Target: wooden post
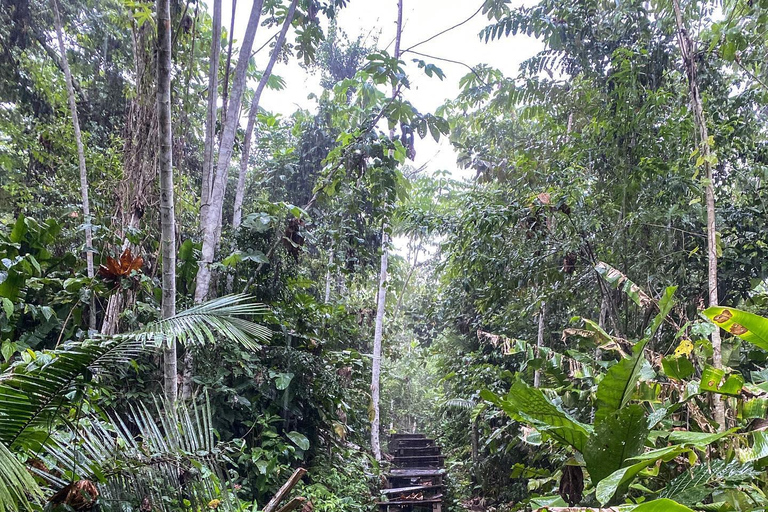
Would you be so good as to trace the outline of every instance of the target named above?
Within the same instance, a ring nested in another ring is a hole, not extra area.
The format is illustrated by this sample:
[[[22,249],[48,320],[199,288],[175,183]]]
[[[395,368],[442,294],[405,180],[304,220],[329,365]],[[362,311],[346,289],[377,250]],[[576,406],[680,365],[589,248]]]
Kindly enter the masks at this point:
[[[283,486],[279,490],[275,496],[267,503],[262,512],[274,512],[280,503],[290,491],[306,473],[306,469],[302,468],[297,468],[293,474]]]

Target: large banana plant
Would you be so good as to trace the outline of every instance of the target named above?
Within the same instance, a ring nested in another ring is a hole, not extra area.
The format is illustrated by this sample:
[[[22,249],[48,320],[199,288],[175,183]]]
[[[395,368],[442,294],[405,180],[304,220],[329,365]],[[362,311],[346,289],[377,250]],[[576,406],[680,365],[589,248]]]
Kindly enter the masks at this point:
[[[24,354],[24,358],[17,362],[0,374],[0,474],[0,512],[15,512],[19,510],[30,510],[42,492],[29,476],[25,468],[14,455],[26,448],[40,447],[41,432],[48,432],[56,421],[58,411],[68,403],[70,394],[83,380],[86,375],[108,371],[135,358],[142,353],[155,350],[166,344],[178,342],[185,345],[201,345],[222,340],[237,342],[252,350],[270,338],[270,330],[245,318],[266,313],[266,306],[252,302],[249,296],[240,294],[222,297],[190,308],[170,318],[150,323],[140,330],[112,336],[97,336],[91,339],[70,342],[54,350]]]

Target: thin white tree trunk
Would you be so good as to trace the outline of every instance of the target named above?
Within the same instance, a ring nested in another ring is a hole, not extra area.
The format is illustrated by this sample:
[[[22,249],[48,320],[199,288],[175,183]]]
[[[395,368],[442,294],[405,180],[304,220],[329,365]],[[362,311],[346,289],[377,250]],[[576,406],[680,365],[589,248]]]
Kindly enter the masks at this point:
[[[232,224],[233,228],[239,227],[242,217],[242,206],[244,198],[245,181],[250,153],[250,148],[260,103],[260,98],[272,73],[272,71],[282,49],[286,36],[294,17],[298,0],[292,0],[290,6],[266,68],[258,84],[252,101],[241,155],[237,189],[235,194]]]
[[[388,244],[387,225],[385,220],[382,227],[382,252],[377,306],[374,339],[371,393],[373,410],[373,417],[371,421],[371,448],[376,460],[381,461],[380,426],[380,381],[383,326],[386,302],[386,291],[388,256]],[[397,18],[394,57],[399,59],[402,28],[403,0],[397,0]],[[393,86],[393,97],[397,92]],[[389,137],[393,137],[392,131]]]
[[[89,190],[84,148],[77,109],[77,105],[72,76],[68,61],[63,34],[62,22],[57,1],[52,0],[58,44],[61,55],[61,63],[65,78],[69,106],[72,119],[77,150],[84,226],[85,226],[87,276],[92,279],[94,277],[93,244],[89,198]],[[89,328],[93,331],[96,327],[96,320],[95,301],[92,297],[89,309]]]
[[[217,115],[218,73],[220,56],[221,34],[221,13],[222,7],[221,0],[213,0],[212,40],[208,84],[207,112],[204,145],[204,153],[202,175],[201,205],[200,210],[200,226],[205,225],[210,204],[213,175],[213,168],[215,137],[215,128]]]
[[[222,94],[221,126],[226,125],[228,96],[229,90],[229,80],[231,72],[231,60],[234,37],[234,27],[236,15],[237,1],[233,0],[232,6],[227,52],[227,56]]]
[[[172,159],[171,100],[171,33],[170,0],[157,0],[157,27],[158,49],[157,80],[157,102],[159,127],[158,132],[158,157],[160,180],[161,244],[162,266],[162,317],[167,318],[175,315],[176,276],[175,219]],[[164,348],[164,390],[167,399],[175,402],[177,398],[177,364],[176,343],[174,339],[170,345]]]
[[[542,302],[539,313],[538,318],[537,348],[537,357],[540,357],[540,350],[544,345],[545,326],[546,314],[546,303]],[[536,388],[540,387],[540,378],[541,380],[540,370],[536,370],[534,374],[534,379],[533,386]]]
[[[697,70],[693,52],[693,45],[689,34],[685,26],[679,0],[673,0],[673,4],[678,32],[678,39],[684,66],[688,81],[690,100],[694,115],[694,120],[700,140],[699,153],[703,159],[704,175],[706,180],[705,188],[707,219],[708,273],[709,307],[719,305],[717,283],[717,250],[716,227],[716,214],[713,181],[713,171],[710,159],[711,151],[707,126],[697,76]],[[723,431],[727,428],[725,416],[725,406],[720,396],[714,396],[714,419],[718,426],[718,431]],[[713,352],[713,367],[722,369],[721,339],[719,329],[715,329],[711,337]]]
[[[381,460],[380,429],[380,383],[383,325],[386,302],[386,291],[388,263],[388,237],[385,224],[382,231],[382,249],[381,262],[377,300],[377,309],[375,323],[374,342],[372,362],[372,373],[371,396],[373,408],[373,417],[371,421],[371,447],[376,460]]]
[[[395,309],[392,315],[393,318],[397,318],[397,314],[401,308],[403,300],[409,285],[418,263],[418,256],[422,246],[422,242],[421,239],[414,252],[414,259],[402,288],[401,293],[399,294]]]
[[[324,299],[324,303],[327,304],[330,302],[331,290],[331,281],[332,279],[331,272],[334,262],[334,258],[335,254],[333,241],[332,241],[330,250],[328,267],[326,273],[325,294]]]
[[[232,90],[228,104],[228,114],[227,121],[223,129],[212,190],[210,204],[207,216],[202,228],[203,233],[202,254],[196,282],[195,299],[196,303],[202,302],[208,297],[211,279],[211,270],[210,266],[214,259],[216,247],[219,241],[223,205],[229,170],[239,118],[238,112],[246,84],[246,73],[253,43],[260,18],[263,4],[263,0],[256,0],[253,4],[246,31],[244,36],[234,77]]]

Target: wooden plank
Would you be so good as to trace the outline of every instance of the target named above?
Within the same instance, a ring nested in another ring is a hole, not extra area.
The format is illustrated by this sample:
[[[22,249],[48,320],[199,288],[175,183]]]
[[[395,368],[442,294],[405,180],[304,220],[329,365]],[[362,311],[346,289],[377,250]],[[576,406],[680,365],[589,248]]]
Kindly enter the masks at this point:
[[[441,476],[445,474],[445,469],[393,469],[386,475],[391,477],[400,478],[408,478],[436,476]]]
[[[416,455],[400,456],[398,455],[394,457],[395,462],[396,461],[400,460],[411,461],[425,460],[444,459],[445,455],[440,454],[434,455],[436,454],[428,454],[426,455]]]
[[[306,502],[306,498],[302,497],[295,497],[285,505],[276,512],[290,512],[301,506]]]
[[[419,447],[400,447],[399,450],[402,451],[408,451],[420,453],[425,452],[440,452],[440,446],[421,446]]]
[[[389,435],[392,438],[400,438],[398,439],[407,438],[426,438],[425,434],[419,433],[397,433]]]
[[[302,468],[297,468],[293,474],[279,490],[275,496],[267,503],[262,512],[274,512],[278,505],[298,482],[306,473],[306,469]]]
[[[381,494],[397,494],[405,492],[419,491],[426,490],[435,489],[439,489],[443,487],[443,485],[438,484],[436,485],[428,485],[414,486],[384,489],[381,490]]]
[[[397,500],[377,502],[378,505],[397,506],[401,505],[416,504],[422,504],[441,503],[442,494],[433,498],[421,500]]]

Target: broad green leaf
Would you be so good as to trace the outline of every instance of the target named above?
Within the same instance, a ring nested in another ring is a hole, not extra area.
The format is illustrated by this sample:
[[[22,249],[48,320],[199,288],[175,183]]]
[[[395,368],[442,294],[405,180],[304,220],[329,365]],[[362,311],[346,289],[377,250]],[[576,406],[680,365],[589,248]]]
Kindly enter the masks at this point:
[[[276,388],[279,390],[283,390],[287,389],[294,376],[294,373],[274,373],[273,377],[275,381]]]
[[[669,355],[662,358],[662,367],[665,374],[668,378],[680,381],[684,381],[695,373],[695,368],[688,358],[684,356]]]
[[[661,460],[665,462],[673,459],[683,453],[691,450],[683,446],[672,446],[659,449],[653,450],[632,458],[629,460],[639,461],[629,466],[619,469],[600,481],[596,487],[596,498],[603,505],[609,502],[620,489],[625,489],[634,478],[643,470]]]
[[[711,366],[707,365],[702,372],[699,390],[700,392],[707,391],[726,395],[735,396],[739,396],[744,384],[744,379],[740,374],[736,373],[729,375],[727,379],[723,382],[725,371],[722,369],[718,369]]]
[[[291,431],[286,434],[293,443],[301,449],[305,451],[309,449],[310,443],[307,437],[300,433],[296,431]]]
[[[14,310],[14,306],[13,302],[9,299],[5,297],[2,297],[2,303],[3,311],[4,311],[7,318],[10,319],[13,314]]]
[[[698,449],[703,449],[712,443],[736,432],[737,428],[733,428],[723,432],[717,433],[708,433],[685,431],[675,431],[671,432],[668,438],[668,441],[674,444],[684,445],[697,448]]]
[[[569,505],[558,495],[553,496],[543,496],[532,498],[530,502],[531,506],[535,507],[540,508],[553,507],[566,507]]]
[[[575,420],[551,403],[539,389],[533,388],[519,380],[514,383],[509,392],[503,399],[488,390],[481,391],[482,398],[498,406],[513,419],[530,425],[538,430],[545,432],[558,441],[571,446],[583,453],[590,431],[591,427]]]
[[[642,451],[648,432],[647,420],[644,409],[639,405],[632,405],[606,414],[600,424],[596,425],[594,431],[590,436],[583,452],[584,461],[594,484],[598,482],[623,466],[626,460],[637,455]]]
[[[655,317],[650,326],[645,330],[645,337],[650,339],[654,336],[664,321],[674,305],[674,295],[677,289],[677,286],[672,286],[666,288],[664,293],[658,302],[659,312]]]
[[[610,284],[615,288],[624,291],[638,306],[647,307],[653,303],[653,300],[637,285],[633,282],[623,273],[605,262],[599,261],[595,266],[596,271]]]
[[[642,504],[632,509],[632,512],[694,512],[693,510],[670,499],[663,498],[661,499],[653,500]]]
[[[745,449],[737,449],[737,456],[740,462],[749,462],[761,459],[768,456],[768,434],[764,431],[756,431],[752,433],[753,442],[752,447]]]
[[[596,394],[597,403],[596,424],[601,420],[602,416],[617,410],[626,405],[634,394],[640,371],[645,360],[643,350],[647,342],[647,339],[637,343],[634,347],[632,356],[624,359],[610,367],[606,375],[599,383]]]
[[[744,401],[740,404],[740,411],[739,417],[742,419],[765,418],[768,414],[768,399],[762,398],[755,398],[755,399]]]
[[[703,314],[713,322],[725,330],[734,335],[765,350],[768,350],[768,319],[751,313],[732,308],[718,306],[714,306],[705,310]]]

